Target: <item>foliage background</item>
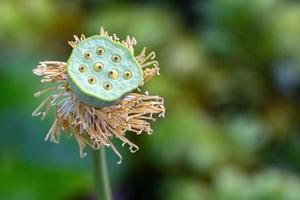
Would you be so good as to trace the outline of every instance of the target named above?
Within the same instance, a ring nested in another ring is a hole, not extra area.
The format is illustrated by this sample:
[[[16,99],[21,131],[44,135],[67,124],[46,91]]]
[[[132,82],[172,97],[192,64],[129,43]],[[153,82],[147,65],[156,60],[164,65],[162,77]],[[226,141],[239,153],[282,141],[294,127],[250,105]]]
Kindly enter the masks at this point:
[[[44,122],[31,118],[31,112],[42,99],[34,99],[32,94],[43,87],[31,71],[41,60],[57,60],[66,61],[71,51],[66,41],[72,40],[72,35],[84,33],[88,36],[97,34],[101,24],[111,33],[115,33],[122,39],[128,34],[138,39],[137,51],[145,46],[157,52],[161,70],[161,76],[155,78],[144,87],[145,91],[165,97],[167,109],[166,118],[158,120],[154,125],[154,133],[151,137],[146,135],[129,137],[142,148],[134,155],[116,141],[124,157],[122,166],[115,163],[119,159],[109,150],[108,160],[114,198],[122,200],[133,199],[198,200],[204,199],[213,200],[300,200],[300,128],[299,124],[300,70],[300,2],[291,0],[182,0],[152,1],[148,0],[136,1],[81,0],[69,1],[47,0],[0,0],[0,93],[0,199],[18,200],[59,199],[94,199],[94,194],[90,155],[80,160],[76,140],[63,138],[60,144],[44,143],[44,137],[51,124],[53,113]]]

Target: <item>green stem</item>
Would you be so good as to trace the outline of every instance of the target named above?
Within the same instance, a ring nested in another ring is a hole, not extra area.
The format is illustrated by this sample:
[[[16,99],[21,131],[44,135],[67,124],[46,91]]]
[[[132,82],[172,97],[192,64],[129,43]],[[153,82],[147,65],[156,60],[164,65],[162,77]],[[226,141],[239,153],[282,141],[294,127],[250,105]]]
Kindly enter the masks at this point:
[[[94,150],[93,153],[93,166],[94,170],[95,188],[97,200],[112,200],[111,190],[110,186],[108,173],[107,168],[105,152],[105,148],[104,146],[97,150]]]

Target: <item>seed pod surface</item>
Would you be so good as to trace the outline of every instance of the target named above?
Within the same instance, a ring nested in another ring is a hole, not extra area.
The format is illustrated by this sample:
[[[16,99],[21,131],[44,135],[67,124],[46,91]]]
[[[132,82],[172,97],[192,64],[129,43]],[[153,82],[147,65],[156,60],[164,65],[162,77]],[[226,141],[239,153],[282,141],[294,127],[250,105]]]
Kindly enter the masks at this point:
[[[71,88],[78,99],[89,105],[97,107],[106,106],[116,103],[120,98],[138,87],[143,80],[143,75],[142,70],[132,52],[126,47],[121,44],[103,36],[97,35],[88,38],[82,41],[75,46],[69,59],[67,65],[67,71],[69,83]]]

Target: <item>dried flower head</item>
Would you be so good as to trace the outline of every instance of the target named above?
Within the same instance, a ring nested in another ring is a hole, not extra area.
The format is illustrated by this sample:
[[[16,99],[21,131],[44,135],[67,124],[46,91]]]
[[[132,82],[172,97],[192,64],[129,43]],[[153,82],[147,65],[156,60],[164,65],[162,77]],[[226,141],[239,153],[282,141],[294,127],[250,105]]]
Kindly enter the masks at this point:
[[[98,149],[104,145],[111,148],[119,157],[121,164],[122,157],[111,141],[113,137],[120,139],[124,145],[128,144],[131,152],[135,152],[140,148],[125,137],[126,130],[138,134],[144,132],[151,134],[153,130],[151,129],[150,122],[155,120],[154,116],[156,113],[160,117],[164,116],[165,110],[163,97],[155,96],[150,96],[147,92],[140,94],[130,92],[141,86],[159,72],[158,63],[155,59],[155,52],[150,52],[147,56],[145,47],[138,56],[134,56],[134,50],[133,46],[136,45],[136,40],[127,36],[126,40],[122,41],[114,34],[111,36],[101,27],[99,35],[86,38],[83,34],[80,37],[74,36],[75,41],[70,41],[69,43],[73,50],[68,62],[48,61],[40,62],[38,66],[33,70],[33,73],[42,77],[41,83],[56,83],[56,85],[34,94],[36,98],[47,92],[51,92],[33,112],[33,116],[39,116],[44,119],[53,105],[56,109],[55,119],[45,139],[54,142],[59,142],[59,138],[62,131],[75,137],[79,145],[81,158],[85,156],[84,148],[87,144],[94,149]]]

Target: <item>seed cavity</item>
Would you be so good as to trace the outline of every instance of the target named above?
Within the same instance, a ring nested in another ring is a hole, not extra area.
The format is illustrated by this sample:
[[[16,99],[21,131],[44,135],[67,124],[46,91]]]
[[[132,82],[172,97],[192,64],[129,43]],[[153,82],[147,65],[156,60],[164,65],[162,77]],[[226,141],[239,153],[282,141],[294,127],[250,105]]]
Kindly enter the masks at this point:
[[[112,59],[112,61],[116,63],[120,61],[121,59],[119,55],[113,55],[111,59]]]
[[[116,70],[110,70],[108,73],[108,77],[111,79],[117,79],[118,77],[118,71]]]
[[[128,70],[126,70],[123,74],[123,78],[126,79],[130,79],[132,77],[132,73]]]
[[[84,58],[88,60],[92,58],[92,53],[88,51],[86,53],[85,51]]]
[[[88,82],[93,85],[94,84],[96,83],[96,79],[93,77],[88,77]]]
[[[93,67],[94,71],[99,72],[103,70],[103,64],[98,62],[94,64]]]
[[[111,90],[112,89],[112,85],[109,83],[104,83],[103,86],[104,89],[107,90]]]
[[[105,52],[104,48],[100,47],[96,50],[96,53],[99,55],[103,55]]]
[[[84,65],[80,65],[78,68],[78,70],[82,73],[86,71],[86,66]]]

